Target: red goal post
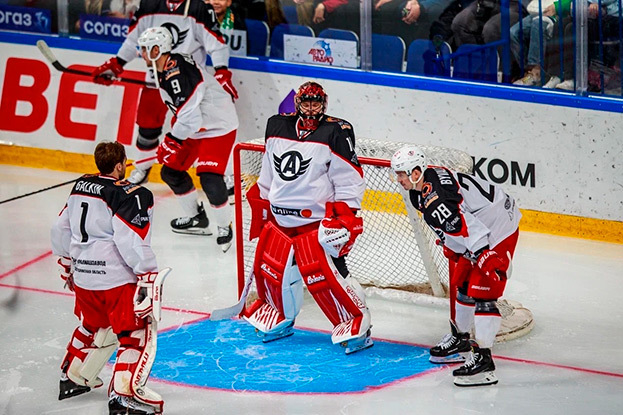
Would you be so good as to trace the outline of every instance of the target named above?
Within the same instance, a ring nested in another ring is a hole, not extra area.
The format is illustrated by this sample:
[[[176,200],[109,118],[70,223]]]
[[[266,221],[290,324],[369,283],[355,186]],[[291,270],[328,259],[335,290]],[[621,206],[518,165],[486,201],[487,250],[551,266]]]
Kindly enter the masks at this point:
[[[357,151],[367,184],[360,213],[364,222],[364,232],[358,238],[348,258],[349,272],[365,287],[367,295],[379,296],[394,301],[448,307],[448,263],[440,247],[435,244],[437,236],[425,223],[418,212],[412,207],[406,192],[390,178],[391,174],[390,161],[394,152],[407,143],[392,142],[363,138],[358,138],[356,143]],[[242,292],[246,277],[251,270],[257,241],[249,241],[250,209],[246,200],[246,192],[258,179],[264,147],[262,138],[237,144],[234,149],[235,222],[238,287],[238,295]],[[503,314],[503,327],[498,336],[498,340],[507,340],[526,334],[532,327],[533,322],[531,313],[516,302],[501,300],[497,302]],[[429,158],[429,164],[445,166],[453,170],[469,173],[473,172],[473,160],[467,153],[458,150],[435,146],[419,145]]]

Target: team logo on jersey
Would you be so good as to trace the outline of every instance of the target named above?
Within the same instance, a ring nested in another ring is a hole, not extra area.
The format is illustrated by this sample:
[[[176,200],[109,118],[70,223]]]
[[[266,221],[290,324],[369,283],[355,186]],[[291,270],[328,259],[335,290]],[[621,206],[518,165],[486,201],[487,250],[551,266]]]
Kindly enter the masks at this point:
[[[311,162],[311,158],[304,160],[302,155],[296,151],[290,151],[285,153],[280,157],[275,154],[273,155],[274,161],[274,166],[281,179],[285,181],[293,181],[306,172]]]
[[[184,42],[188,34],[188,30],[180,30],[175,24],[168,22],[161,24],[161,26],[167,29],[172,34],[173,42],[172,49],[174,49],[178,46]]]

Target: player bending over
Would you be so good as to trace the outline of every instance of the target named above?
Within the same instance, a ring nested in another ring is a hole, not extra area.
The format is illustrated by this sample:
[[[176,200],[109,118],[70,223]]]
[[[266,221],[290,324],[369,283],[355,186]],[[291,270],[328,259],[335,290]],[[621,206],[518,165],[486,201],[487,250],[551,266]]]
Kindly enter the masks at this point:
[[[399,182],[409,193],[410,201],[416,209],[423,213],[424,220],[438,235],[443,246],[444,255],[449,259],[452,270],[450,280],[450,299],[455,302],[455,318],[451,322],[451,333],[447,335],[434,347],[430,349],[431,363],[465,362],[464,354],[470,353],[464,365],[453,371],[455,385],[462,386],[496,384],[495,366],[491,354],[491,349],[502,320],[495,301],[502,296],[519,234],[518,227],[521,214],[513,199],[500,188],[475,176],[453,171],[442,167],[428,166],[426,155],[417,146],[405,146],[393,155],[391,164]],[[475,335],[475,342],[469,338],[473,327]]]
[[[210,76],[187,55],[171,53],[173,39],[165,27],[154,27],[146,30],[138,39],[143,58],[147,65],[153,67],[163,100],[174,114],[174,122],[157,151],[158,161],[163,164],[161,176],[178,198],[186,215],[171,222],[172,231],[181,233],[210,235],[208,219],[202,205],[198,204],[197,192],[187,170],[196,162],[196,171],[203,189],[210,203],[218,228],[217,243],[226,252],[231,245],[233,234],[231,224],[233,209],[228,202],[228,193],[224,178],[224,173],[236,138],[238,119],[230,96],[221,88],[216,80]]]
[[[356,216],[362,200],[365,188],[363,173],[355,152],[355,136],[351,124],[344,120],[326,115],[328,97],[320,84],[306,81],[299,89],[295,97],[296,113],[271,116],[267,123],[264,154],[258,183],[247,195],[252,210],[253,220],[251,237],[259,236],[253,269],[259,298],[245,311],[245,319],[258,329],[265,342],[291,335],[294,322],[302,304],[304,282],[315,300],[333,325],[332,342],[344,346],[347,354],[373,345],[370,336],[371,318],[361,286],[349,273],[346,264],[346,256],[351,249],[357,236],[363,231],[362,219]],[[270,220],[263,222],[270,215]]]
[[[112,379],[109,388],[109,414],[147,414],[162,413],[163,401],[160,395],[145,386],[155,358],[157,325],[160,315],[160,292],[164,278],[170,269],[158,273],[155,255],[150,247],[153,195],[149,190],[125,181],[126,159],[124,147],[116,142],[102,142],[97,145],[94,153],[96,165],[101,174],[83,176],[77,180],[65,205],[51,231],[52,251],[60,257],[61,276],[69,289],[75,292],[75,314],[81,320],[67,347],[66,355],[62,361],[59,400],[79,395],[104,385],[98,375],[113,353],[118,348]]]
[[[229,49],[219,30],[219,24],[212,6],[201,0],[141,0],[139,7],[131,20],[128,34],[116,55],[93,71],[94,82],[111,86],[114,77],[118,77],[123,71],[126,64],[138,57],[137,52],[138,38],[147,28],[159,26],[166,28],[176,38],[172,48],[174,52],[191,55],[198,65],[206,70],[206,55],[210,55],[215,71],[214,77],[231,96],[231,99],[238,99],[238,94],[232,82],[232,73],[228,70],[229,58]],[[166,116],[167,108],[160,98],[157,88],[146,87],[142,89],[136,116],[138,131],[136,146],[141,152],[140,159],[150,159],[137,165],[127,180],[136,184],[142,184],[147,181],[149,172],[155,161],[152,157],[156,153]],[[154,83],[154,75],[149,71],[145,79],[149,82]],[[196,211],[191,217],[200,212]],[[229,111],[229,107],[222,110]]]

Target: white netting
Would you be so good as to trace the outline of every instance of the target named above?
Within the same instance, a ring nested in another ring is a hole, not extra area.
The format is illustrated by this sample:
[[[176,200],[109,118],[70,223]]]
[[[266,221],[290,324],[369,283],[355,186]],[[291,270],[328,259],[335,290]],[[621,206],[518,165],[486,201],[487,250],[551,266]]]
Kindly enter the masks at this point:
[[[411,205],[404,200],[406,194],[400,185],[391,179],[390,161],[393,154],[406,143],[391,142],[362,138],[358,138],[356,143],[367,186],[360,214],[364,222],[364,232],[358,238],[348,258],[348,270],[365,287],[368,294],[380,295],[386,298],[423,304],[441,304],[447,306],[448,276],[448,264],[440,247],[435,244],[437,237]],[[240,157],[242,191],[243,195],[242,216],[236,218],[237,226],[242,227],[243,239],[243,249],[237,253],[242,256],[245,275],[251,270],[257,241],[248,241],[251,213],[245,197],[246,192],[257,180],[261,168],[262,152],[255,150],[241,150]],[[426,153],[431,165],[443,166],[460,172],[471,173],[473,168],[472,158],[467,153],[457,150],[434,146],[421,145],[422,150]],[[263,139],[248,142],[262,145]]]

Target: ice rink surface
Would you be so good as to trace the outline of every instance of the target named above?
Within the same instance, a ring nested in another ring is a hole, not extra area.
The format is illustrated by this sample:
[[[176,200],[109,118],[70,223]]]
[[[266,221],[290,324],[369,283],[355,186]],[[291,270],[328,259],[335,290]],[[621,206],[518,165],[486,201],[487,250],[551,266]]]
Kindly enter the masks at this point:
[[[330,325],[308,294],[295,326],[302,331],[289,338],[263,346],[244,322],[228,321],[217,326],[204,320],[212,309],[232,305],[237,299],[233,248],[224,255],[216,245],[215,238],[172,234],[167,223],[182,211],[165,185],[148,184],[156,198],[152,244],[161,267],[173,267],[164,289],[164,310],[157,361],[150,386],[165,397],[165,414],[508,414],[623,414],[623,245],[523,232],[520,236],[513,273],[504,297],[519,301],[533,312],[536,324],[530,335],[493,347],[499,385],[466,389],[453,386],[450,366],[418,370],[417,357],[448,331],[448,310],[369,299],[377,347],[349,356],[330,344]],[[73,294],[63,289],[49,243],[49,230],[69,194],[69,185],[0,205],[0,414],[107,414],[105,387],[75,398],[58,401],[59,364],[77,320],[73,315]],[[0,201],[72,179],[76,174],[0,165]],[[106,386],[112,370],[109,364],[102,373]],[[226,377],[234,377],[237,382],[221,382]],[[332,378],[336,372],[352,374]]]

